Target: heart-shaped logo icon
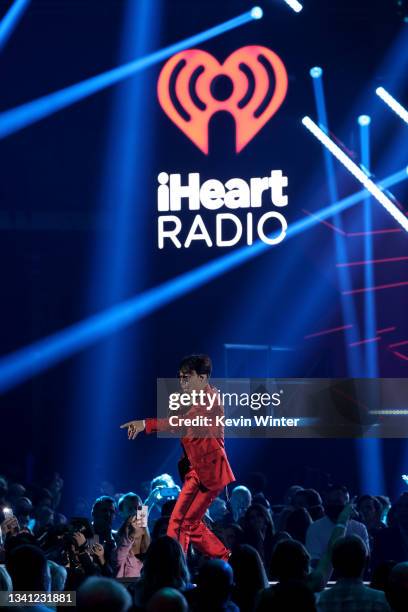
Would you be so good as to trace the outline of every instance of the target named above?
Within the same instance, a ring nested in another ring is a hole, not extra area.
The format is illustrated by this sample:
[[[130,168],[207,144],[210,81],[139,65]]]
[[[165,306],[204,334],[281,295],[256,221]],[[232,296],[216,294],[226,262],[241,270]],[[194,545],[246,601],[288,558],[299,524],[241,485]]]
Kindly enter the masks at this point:
[[[233,52],[222,65],[209,53],[196,49],[185,50],[175,55],[168,60],[161,71],[158,81],[158,96],[160,104],[167,115],[203,153],[208,154],[209,124],[211,118],[217,111],[227,111],[234,117],[236,129],[236,152],[238,153],[246,146],[280,108],[286,96],[288,85],[288,78],[284,64],[277,54],[266,47],[253,45],[243,47]],[[229,85],[229,92],[221,99],[214,96],[214,84],[221,75]]]

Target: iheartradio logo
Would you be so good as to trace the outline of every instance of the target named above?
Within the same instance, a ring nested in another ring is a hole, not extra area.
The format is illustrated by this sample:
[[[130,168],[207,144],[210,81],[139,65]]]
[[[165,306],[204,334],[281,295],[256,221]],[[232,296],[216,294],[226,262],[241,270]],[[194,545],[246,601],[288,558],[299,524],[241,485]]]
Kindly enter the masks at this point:
[[[158,177],[159,186],[157,191],[158,217],[158,246],[161,250],[167,245],[172,245],[179,249],[183,247],[187,249],[195,242],[199,241],[209,247],[233,247],[243,239],[249,247],[257,238],[269,245],[276,245],[281,243],[285,237],[288,225],[285,216],[280,212],[275,210],[263,212],[264,204],[279,208],[288,206],[288,197],[283,191],[288,185],[288,178],[279,170],[272,170],[269,177],[254,177],[247,181],[241,178],[232,178],[223,183],[216,179],[209,179],[201,183],[200,173],[189,173],[187,182],[183,185],[181,175],[161,172]],[[205,210],[214,212],[212,219],[202,215]],[[224,208],[229,212],[218,212]],[[238,214],[240,210],[245,212]]]
[[[168,60],[161,71],[158,82],[158,99],[163,110],[172,121],[204,154],[208,155],[209,125],[212,116],[219,111],[228,111],[235,120],[235,149],[238,154],[258,133],[280,108],[286,96],[288,84],[287,72],[282,61],[276,53],[263,46],[252,45],[243,47],[233,52],[221,65],[210,53],[196,49],[185,50],[175,55]],[[224,100],[214,96],[214,84],[217,78],[222,76],[228,82],[230,90]]]

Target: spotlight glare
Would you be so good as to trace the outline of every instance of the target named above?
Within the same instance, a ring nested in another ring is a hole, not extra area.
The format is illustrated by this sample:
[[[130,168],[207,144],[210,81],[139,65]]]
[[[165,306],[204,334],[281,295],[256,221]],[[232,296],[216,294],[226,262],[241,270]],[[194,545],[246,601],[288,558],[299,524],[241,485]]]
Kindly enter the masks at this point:
[[[345,167],[379,202],[400,225],[408,232],[408,218],[403,213],[365,173],[336,145],[313,120],[306,116],[302,119],[302,123]]]
[[[406,109],[392,96],[382,87],[378,87],[376,90],[376,94],[401,118],[404,122],[408,124],[408,110]]]
[[[317,114],[317,121],[321,128],[327,133],[329,132],[329,125],[325,97],[323,78],[323,71],[320,66],[316,66],[311,70],[312,82]],[[353,333],[357,338],[362,335],[358,332],[359,326],[355,306],[353,301],[343,297],[343,290],[351,289],[352,285],[349,271],[344,272],[342,270],[338,276],[338,280],[342,295],[341,300],[341,311],[343,320],[351,323],[354,329]],[[325,174],[331,202],[336,202],[339,197],[339,193],[336,176],[335,167],[335,161],[328,150],[324,149],[323,153]],[[334,247],[337,260],[347,260],[347,250],[346,241],[341,234],[343,223],[339,213],[334,213],[333,218],[334,224],[340,229],[340,233],[335,232],[334,239]],[[362,361],[360,355],[360,348],[351,352],[347,346],[347,361],[351,376],[361,376],[360,365]],[[347,338],[351,332],[346,332]],[[349,344],[349,337],[347,343]]]
[[[182,50],[190,48],[221,34],[251,22],[254,18],[253,13],[254,9],[260,9],[254,12],[258,19],[262,16],[260,6],[246,12],[208,29],[137,59],[64,88],[0,113],[0,140],[12,134],[100,91],[124,80],[138,72],[159,63]]]
[[[317,66],[310,69],[310,76],[313,78],[320,78],[322,77],[323,71],[321,67],[320,67]]]
[[[289,7],[292,8],[293,11],[297,13],[301,12],[303,8],[303,5],[299,2],[296,0],[284,0]]]
[[[263,16],[263,11],[261,7],[257,6],[256,6],[252,8],[251,13],[251,17],[254,19],[261,19]]]
[[[5,15],[0,21],[0,51],[4,47],[14,30],[17,26],[29,4],[31,0],[15,0]]]
[[[371,117],[367,115],[360,115],[358,118],[358,122],[360,126],[368,126],[371,122]]]

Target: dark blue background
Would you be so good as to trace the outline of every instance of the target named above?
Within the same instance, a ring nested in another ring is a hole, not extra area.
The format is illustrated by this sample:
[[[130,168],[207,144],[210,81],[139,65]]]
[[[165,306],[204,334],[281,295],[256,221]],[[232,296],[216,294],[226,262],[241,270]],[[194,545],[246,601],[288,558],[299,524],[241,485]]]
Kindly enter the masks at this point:
[[[98,358],[111,341],[103,341],[1,397],[1,469],[21,479],[59,470],[66,479],[68,490],[92,495],[96,483],[79,475],[78,466],[93,463],[95,479],[111,479],[119,489],[138,489],[141,482],[164,470],[175,471],[177,442],[142,438],[131,445],[117,426],[126,419],[155,415],[155,378],[174,376],[181,356],[194,352],[208,352],[213,358],[215,376],[224,376],[224,343],[272,344],[296,349],[275,355],[269,373],[261,362],[256,367],[257,375],[342,377],[348,375],[342,333],[305,341],[304,335],[342,324],[332,231],[320,224],[177,300],[118,334],[121,355],[109,413],[101,414],[92,388],[98,385]],[[406,147],[397,145],[405,127],[374,95],[375,86],[386,85],[395,71],[406,74],[408,52],[392,55],[394,45],[408,24],[402,22],[392,2],[375,0],[305,2],[305,10],[297,16],[282,2],[260,1],[265,17],[199,45],[221,61],[241,45],[267,45],[282,57],[289,75],[289,91],[281,110],[238,156],[234,153],[234,127],[230,116],[216,116],[211,124],[209,157],[204,156],[169,120],[158,105],[155,88],[162,63],[136,76],[133,81],[144,101],[143,123],[135,157],[135,197],[127,228],[129,247],[127,284],[120,297],[126,298],[224,254],[226,249],[208,249],[199,242],[188,250],[156,249],[156,179],[158,172],[199,172],[206,178],[267,176],[272,169],[282,169],[289,178],[288,221],[305,217],[301,209],[317,210],[329,204],[321,148],[299,122],[304,115],[316,116],[309,69],[316,64],[324,68],[326,97],[331,130],[359,159],[358,114],[372,114],[372,168],[381,179],[407,164]],[[104,177],[115,96],[126,95],[128,82],[94,95],[0,142],[1,284],[1,354],[6,354],[110,306],[110,298],[97,290],[90,301],[92,258],[102,231],[109,261],[110,220],[121,201],[109,202],[102,212]],[[0,58],[1,111],[104,71],[133,56],[120,51],[126,2],[105,0],[34,0]],[[365,488],[358,475],[359,454],[353,441],[233,440],[227,445],[239,480],[250,470],[268,467],[269,486],[274,498],[295,481],[318,486],[324,472],[358,490]],[[248,10],[254,4],[243,0],[208,1],[155,1],[155,34],[150,50],[160,48]],[[397,327],[389,342],[407,339],[407,292],[405,287],[376,293],[378,327]],[[383,460],[388,494],[398,491],[399,465],[404,472],[405,442],[389,440],[383,443]],[[379,348],[379,375],[405,378],[408,364],[387,350],[388,337]],[[406,254],[406,235],[387,234],[375,238],[375,254],[382,258]],[[377,284],[407,281],[405,262],[375,268]],[[336,164],[340,195],[349,195],[360,186]],[[363,228],[360,205],[343,215],[348,232]],[[395,222],[379,206],[373,205],[375,228],[396,227]],[[51,230],[31,227],[39,213],[56,214]],[[363,240],[349,238],[349,259],[362,259]],[[399,78],[391,92],[408,106],[406,82]],[[353,287],[363,286],[363,270],[351,270]],[[392,190],[403,203],[408,197],[404,183]],[[360,323],[363,319],[362,296],[355,297]],[[255,373],[235,362],[239,374]],[[96,227],[106,216],[109,222],[103,231]],[[392,154],[383,157],[388,146],[393,146]],[[2,14],[10,3],[0,2]]]

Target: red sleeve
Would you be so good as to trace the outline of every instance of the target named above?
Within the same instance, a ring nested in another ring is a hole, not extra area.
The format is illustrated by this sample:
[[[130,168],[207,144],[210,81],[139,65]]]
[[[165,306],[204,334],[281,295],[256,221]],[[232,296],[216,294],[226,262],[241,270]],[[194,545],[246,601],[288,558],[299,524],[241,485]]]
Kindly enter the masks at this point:
[[[167,431],[171,430],[171,428],[168,419],[147,418],[145,421],[145,430],[146,434],[150,434],[156,432]]]

